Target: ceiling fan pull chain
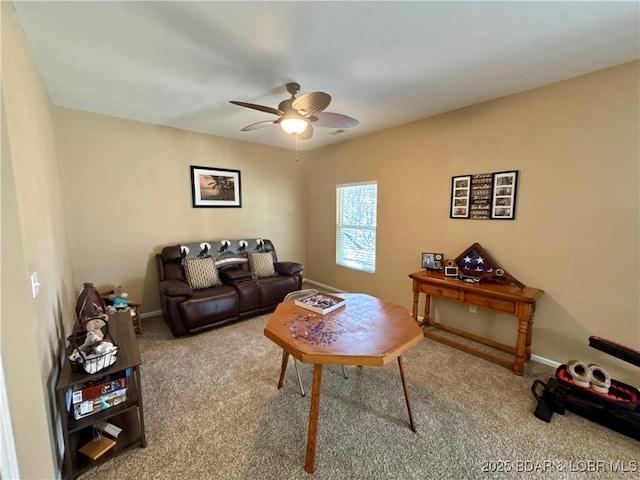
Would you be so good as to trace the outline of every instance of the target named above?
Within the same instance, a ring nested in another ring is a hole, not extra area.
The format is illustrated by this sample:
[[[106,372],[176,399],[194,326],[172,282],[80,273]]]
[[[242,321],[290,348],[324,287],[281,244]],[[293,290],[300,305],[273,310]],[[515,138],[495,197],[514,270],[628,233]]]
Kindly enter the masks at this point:
[[[298,152],[299,154],[298,143],[298,134],[295,134],[296,142],[296,159],[297,163],[299,161],[299,157]]]

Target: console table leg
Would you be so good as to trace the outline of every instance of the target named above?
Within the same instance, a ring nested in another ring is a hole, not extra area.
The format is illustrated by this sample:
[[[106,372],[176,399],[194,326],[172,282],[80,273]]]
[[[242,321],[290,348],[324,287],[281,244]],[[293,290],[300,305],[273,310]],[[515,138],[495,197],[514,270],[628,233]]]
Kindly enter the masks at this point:
[[[398,356],[398,362],[402,383],[410,422],[410,427],[413,432],[416,432],[416,429],[413,417],[412,412],[411,406],[409,398],[408,390],[404,374],[403,366],[402,361],[400,356]]]
[[[314,364],[313,373],[312,388],[310,410],[309,416],[308,437],[305,464],[305,471],[309,473],[314,473],[315,465],[315,456],[317,435],[319,411],[320,396],[322,373],[322,364]]]
[[[522,315],[518,317],[518,329],[515,359],[513,365],[512,369],[515,374],[522,376],[524,369],[524,365],[526,358],[526,346],[529,320],[527,316]]]
[[[422,325],[427,327],[431,326],[430,313],[431,294],[425,294],[425,304],[424,315]]]
[[[282,388],[288,362],[289,354],[289,353],[284,350],[283,351],[281,369],[279,380],[277,386],[278,389]]]
[[[529,307],[529,311],[527,315],[528,319],[527,332],[526,336],[525,349],[526,359],[530,361],[531,355],[531,349],[533,330],[534,317],[535,313],[535,309],[536,305],[532,303]]]
[[[415,321],[418,322],[418,314],[419,294],[418,285],[416,280],[414,280],[413,285],[413,302],[412,315]]]

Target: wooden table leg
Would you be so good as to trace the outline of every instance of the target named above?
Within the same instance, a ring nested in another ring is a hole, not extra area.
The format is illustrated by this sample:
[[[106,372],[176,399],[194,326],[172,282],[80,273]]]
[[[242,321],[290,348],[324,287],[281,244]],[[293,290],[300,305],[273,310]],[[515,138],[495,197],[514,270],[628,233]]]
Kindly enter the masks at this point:
[[[316,444],[318,424],[319,408],[322,373],[322,364],[314,364],[313,373],[312,388],[310,410],[309,416],[308,437],[305,464],[305,471],[309,473],[314,473]]]
[[[282,388],[288,362],[289,354],[289,353],[284,350],[283,351],[281,367],[281,371],[277,387],[278,389]]]
[[[419,283],[418,281],[414,279],[413,282],[413,300],[412,315],[415,321],[418,322],[418,315],[419,293]]]
[[[427,327],[431,326],[430,313],[431,295],[429,294],[425,294],[425,302],[424,315],[422,325]]]
[[[512,368],[513,372],[517,375],[522,376],[524,369],[524,365],[526,358],[526,342],[529,322],[528,315],[520,315],[518,319],[518,328],[515,359]]]
[[[531,355],[531,349],[533,329],[535,310],[536,304],[531,304],[528,309],[529,313],[527,314],[528,320],[527,332],[526,336],[525,349],[526,359],[530,361]]]
[[[402,361],[400,356],[398,356],[398,363],[402,382],[404,393],[405,398],[408,411],[410,423],[410,427],[413,432],[416,432],[416,429],[412,413],[411,405],[409,399],[408,390],[404,374]]]
[[[147,444],[146,435],[143,407],[143,402],[141,384],[141,377],[140,366],[137,366],[132,369],[133,370],[134,380],[136,387],[138,391],[138,398],[139,406],[138,410],[140,423],[141,439],[141,447],[146,448]]]
[[[142,305],[137,303],[129,303],[129,306],[132,310],[133,316],[132,314],[132,319],[134,326],[135,333],[142,334],[141,320],[140,315],[140,311],[139,311]]]

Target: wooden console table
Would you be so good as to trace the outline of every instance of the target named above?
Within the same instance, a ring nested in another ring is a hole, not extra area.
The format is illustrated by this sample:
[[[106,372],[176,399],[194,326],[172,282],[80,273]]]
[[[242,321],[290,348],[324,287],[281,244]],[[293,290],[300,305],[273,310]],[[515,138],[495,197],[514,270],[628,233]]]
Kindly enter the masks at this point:
[[[413,282],[413,317],[418,322],[418,306],[420,292],[425,294],[424,320],[419,324],[423,327],[423,336],[437,340],[507,367],[511,367],[515,375],[522,375],[525,362],[531,358],[532,330],[536,301],[544,292],[540,289],[528,287],[521,289],[512,284],[504,285],[484,283],[476,285],[449,278],[438,272],[420,271],[409,275]],[[432,296],[461,303],[478,306],[516,317],[518,321],[516,346],[512,347],[435,321],[430,319],[430,305]],[[440,329],[514,355],[514,362],[478,348],[437,333],[434,329]]]

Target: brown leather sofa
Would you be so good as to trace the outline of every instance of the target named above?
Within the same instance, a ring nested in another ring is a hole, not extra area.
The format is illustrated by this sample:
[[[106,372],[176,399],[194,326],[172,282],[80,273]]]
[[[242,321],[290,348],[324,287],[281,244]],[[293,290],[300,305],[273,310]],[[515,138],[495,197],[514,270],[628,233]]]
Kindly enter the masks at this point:
[[[293,262],[279,262],[273,244],[268,239],[251,239],[249,240],[230,240],[202,242],[168,246],[155,256],[159,279],[159,290],[163,316],[173,335],[177,337],[195,333],[242,319],[273,311],[289,292],[301,289],[303,265]],[[213,259],[221,284],[204,288],[192,288],[185,272],[184,263],[187,258],[209,258]],[[273,273],[269,276],[256,277],[249,260],[253,252],[270,252],[273,258]]]

